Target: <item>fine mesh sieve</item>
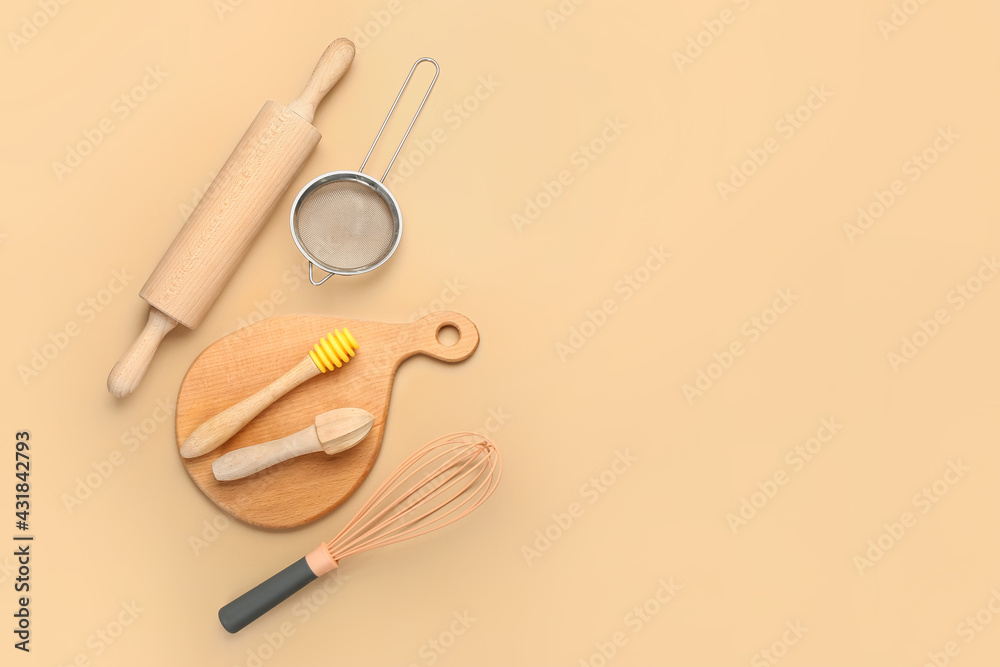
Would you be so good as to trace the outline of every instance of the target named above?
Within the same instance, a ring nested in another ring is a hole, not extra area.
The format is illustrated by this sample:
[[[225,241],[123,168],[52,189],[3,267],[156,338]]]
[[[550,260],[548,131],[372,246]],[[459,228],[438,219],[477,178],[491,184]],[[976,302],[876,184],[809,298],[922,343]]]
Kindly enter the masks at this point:
[[[378,267],[388,259],[398,246],[402,229],[401,211],[397,201],[383,183],[417,119],[440,73],[440,67],[435,60],[425,57],[417,60],[412,67],[361,166],[358,171],[334,171],[315,178],[300,191],[293,203],[290,218],[291,234],[296,245],[309,262],[309,278],[312,285],[320,285],[334,275],[357,275]],[[435,74],[384,173],[378,180],[362,173],[416,69],[423,62],[431,62],[435,68]],[[329,274],[317,282],[313,277],[313,266],[317,266]]]

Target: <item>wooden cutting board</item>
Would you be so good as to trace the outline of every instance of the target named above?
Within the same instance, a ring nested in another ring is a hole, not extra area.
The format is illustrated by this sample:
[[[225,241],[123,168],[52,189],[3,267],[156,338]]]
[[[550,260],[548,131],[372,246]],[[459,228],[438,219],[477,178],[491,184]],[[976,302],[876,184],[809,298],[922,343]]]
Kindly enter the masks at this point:
[[[245,522],[265,528],[289,528],[309,523],[335,509],[361,484],[373,466],[380,447],[395,371],[403,360],[420,353],[449,363],[467,359],[479,345],[478,329],[466,316],[453,312],[438,312],[411,323],[393,324],[316,315],[279,316],[255,323],[214,342],[197,357],[182,381],[177,401],[176,430],[178,449],[190,433],[205,420],[261,389],[302,360],[316,341],[335,329],[347,327],[359,343],[358,355],[338,370],[310,379],[271,405],[224,445],[201,457],[181,460],[195,484],[224,511]],[[235,449],[286,436],[313,424],[317,414],[340,407],[360,407],[376,417],[370,434],[353,448],[332,457],[319,453],[298,457],[241,480],[218,482],[210,467],[216,458]],[[453,345],[444,345],[438,339],[438,332],[449,325],[458,330],[459,338]]]

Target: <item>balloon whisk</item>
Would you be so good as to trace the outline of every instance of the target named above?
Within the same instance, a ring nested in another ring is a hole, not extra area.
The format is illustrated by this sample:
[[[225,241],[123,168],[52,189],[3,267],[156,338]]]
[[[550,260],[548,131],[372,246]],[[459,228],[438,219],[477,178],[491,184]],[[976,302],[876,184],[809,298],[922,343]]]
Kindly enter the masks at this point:
[[[406,460],[383,483],[358,513],[333,540],[321,544],[307,555],[220,609],[219,619],[229,632],[237,632],[308,583],[338,567],[340,559],[375,548],[392,544],[428,533],[455,522],[476,509],[493,493],[501,478],[502,464],[496,446],[487,438],[474,433],[463,432],[449,435],[425,445]]]
[[[345,557],[422,535],[457,521],[479,507],[492,493],[500,479],[502,466],[495,445],[488,439],[474,433],[457,433],[435,440],[413,454],[377,489],[369,500],[335,538],[325,545],[332,560],[336,562]]]

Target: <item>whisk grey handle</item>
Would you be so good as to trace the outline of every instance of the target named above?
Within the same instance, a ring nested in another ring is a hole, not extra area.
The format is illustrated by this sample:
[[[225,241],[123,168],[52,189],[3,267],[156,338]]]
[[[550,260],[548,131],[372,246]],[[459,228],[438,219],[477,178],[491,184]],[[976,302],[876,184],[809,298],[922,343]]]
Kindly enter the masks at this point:
[[[231,633],[236,633],[318,577],[316,576],[304,557],[294,563],[223,607],[219,611],[219,619],[224,628]]]

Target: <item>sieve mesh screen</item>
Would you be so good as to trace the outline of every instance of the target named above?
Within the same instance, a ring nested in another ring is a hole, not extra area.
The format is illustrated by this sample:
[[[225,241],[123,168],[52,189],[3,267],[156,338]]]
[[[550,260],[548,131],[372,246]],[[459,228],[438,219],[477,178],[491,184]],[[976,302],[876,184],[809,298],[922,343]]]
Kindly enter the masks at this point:
[[[398,228],[392,209],[376,190],[360,182],[349,180],[336,180],[317,187],[301,200],[295,216],[295,230],[302,245],[321,267],[347,272],[356,272],[379,263],[391,253],[397,240]]]

